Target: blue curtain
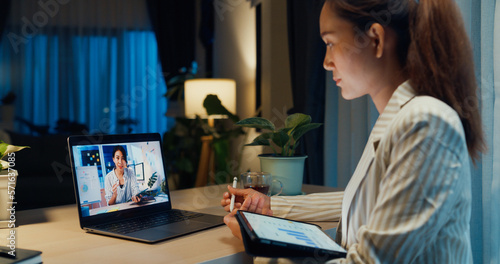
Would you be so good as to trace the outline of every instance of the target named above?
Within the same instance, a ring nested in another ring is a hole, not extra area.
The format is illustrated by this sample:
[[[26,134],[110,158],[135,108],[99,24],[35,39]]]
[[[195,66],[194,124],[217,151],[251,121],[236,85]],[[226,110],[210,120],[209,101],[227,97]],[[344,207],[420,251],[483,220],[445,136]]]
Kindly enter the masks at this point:
[[[17,120],[15,130],[28,133],[31,129],[25,124],[30,123],[37,126],[46,126],[49,132],[55,132],[57,122],[62,119],[86,125],[88,131],[77,131],[81,133],[120,133],[165,132],[173,121],[164,117],[167,110],[166,88],[158,58],[158,50],[155,35],[150,28],[144,1],[70,1],[56,6],[46,9],[35,1],[23,0],[12,4],[10,18],[7,24],[0,47],[0,97],[12,90],[17,96],[15,103],[15,113]],[[30,22],[36,30],[34,34],[25,34]],[[46,23],[35,16],[46,11]],[[26,2],[32,2],[29,8]],[[19,42],[19,37],[26,41]]]
[[[500,136],[500,127],[500,82],[500,6],[496,0],[456,0],[459,5],[473,46],[477,79],[480,90],[482,120],[486,136],[488,151],[474,169],[472,181],[473,201],[473,207],[471,223],[471,235],[474,263],[500,263],[500,228],[498,224],[500,220],[500,212],[498,204],[500,200]]]

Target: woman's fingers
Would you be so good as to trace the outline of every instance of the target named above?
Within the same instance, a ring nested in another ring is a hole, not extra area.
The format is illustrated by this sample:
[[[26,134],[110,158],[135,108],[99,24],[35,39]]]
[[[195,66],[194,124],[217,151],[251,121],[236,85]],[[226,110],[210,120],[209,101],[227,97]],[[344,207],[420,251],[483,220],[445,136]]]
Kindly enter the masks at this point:
[[[235,203],[234,205],[234,209],[232,210],[239,210],[241,206],[241,203]],[[224,210],[227,212],[229,212],[230,208],[230,205],[226,205],[225,207],[224,205]]]
[[[227,188],[231,191],[223,193],[223,197],[221,200],[221,206],[224,207],[225,211],[229,212],[230,209],[231,197],[234,193],[235,197],[235,204],[234,208],[238,210],[241,206],[241,205],[247,196],[252,194],[252,192],[256,192],[252,189],[241,189],[233,188],[230,186]]]
[[[256,212],[257,205],[258,199],[258,197],[249,197],[244,201],[246,202],[248,201],[247,205],[245,207],[247,208],[245,209],[242,208],[241,210],[244,210],[252,212]],[[245,203],[243,204],[245,205]]]
[[[230,204],[231,200],[231,195],[227,192],[223,194],[223,198],[221,200],[221,206],[224,207]],[[238,203],[242,203],[244,200],[244,198],[240,196],[236,196],[235,198],[235,202]]]
[[[255,195],[247,197],[241,206],[240,210],[248,211],[257,213],[261,214],[272,215],[272,211],[270,207],[270,198],[264,195],[259,193],[258,195]]]
[[[224,222],[230,229],[233,235],[240,239],[240,240],[242,239],[241,232],[239,225],[234,215],[235,214],[230,213],[224,217]]]
[[[259,197],[258,201],[257,199],[256,211],[254,212],[261,214],[262,214],[262,213],[264,209],[265,203],[265,199],[262,198],[262,197]]]
[[[250,196],[246,198],[240,209],[245,211],[256,212],[256,211],[258,207],[259,200],[260,200],[258,196],[252,197],[254,196]]]
[[[234,188],[229,185],[228,184],[228,189],[230,193],[236,195],[237,197],[239,196],[245,198],[250,195],[251,195],[256,192],[256,191],[250,188],[244,189]]]

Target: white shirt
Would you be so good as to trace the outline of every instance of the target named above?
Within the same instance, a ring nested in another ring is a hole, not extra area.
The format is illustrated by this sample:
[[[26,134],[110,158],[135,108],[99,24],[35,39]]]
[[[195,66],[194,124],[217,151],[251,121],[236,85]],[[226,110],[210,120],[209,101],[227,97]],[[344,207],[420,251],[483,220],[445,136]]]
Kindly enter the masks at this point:
[[[446,104],[434,98],[426,96],[417,96],[408,81],[397,88],[383,112],[379,117],[372,131],[359,163],[341,199],[341,193],[329,193],[291,197],[272,197],[272,208],[276,215],[307,221],[337,220],[341,216],[340,234],[342,246],[348,249],[348,258],[334,261],[336,263],[472,263],[472,254],[470,244],[469,223],[471,216],[471,199],[469,158],[462,124],[456,112]]]
[[[139,193],[139,189],[136,177],[131,168],[124,168],[124,184],[122,188],[118,184],[117,191],[117,196],[115,202],[117,204],[126,202],[131,199],[131,197]],[[105,198],[109,206],[109,201],[113,194],[112,187],[115,183],[119,183],[119,180],[116,175],[114,169],[108,173],[105,178]]]

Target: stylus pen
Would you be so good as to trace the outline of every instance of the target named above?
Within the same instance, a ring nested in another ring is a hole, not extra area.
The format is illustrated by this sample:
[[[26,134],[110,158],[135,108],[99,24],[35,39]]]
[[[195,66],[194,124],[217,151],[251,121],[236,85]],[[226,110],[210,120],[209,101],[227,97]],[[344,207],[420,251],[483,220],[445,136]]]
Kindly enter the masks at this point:
[[[235,195],[233,194],[232,193],[230,207],[230,212],[232,212],[234,208],[235,199]],[[237,186],[237,177],[234,177],[233,182],[233,186],[231,187],[236,188]]]

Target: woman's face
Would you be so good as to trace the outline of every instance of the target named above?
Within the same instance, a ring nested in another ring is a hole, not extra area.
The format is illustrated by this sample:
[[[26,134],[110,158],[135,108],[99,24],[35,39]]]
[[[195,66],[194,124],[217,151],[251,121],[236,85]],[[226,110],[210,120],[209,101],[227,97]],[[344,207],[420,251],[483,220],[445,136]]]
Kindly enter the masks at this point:
[[[120,170],[125,168],[126,166],[126,160],[123,154],[120,150],[119,150],[114,153],[113,160],[115,164],[116,168]]]
[[[376,83],[375,65],[376,67],[375,49],[372,42],[364,32],[366,29],[360,29],[350,22],[339,17],[333,10],[331,3],[326,2],[322,10],[320,17],[320,30],[321,36],[326,45],[326,52],[324,60],[324,68],[333,73],[333,79],[340,88],[343,98],[347,100],[357,98],[370,93],[372,88]]]

